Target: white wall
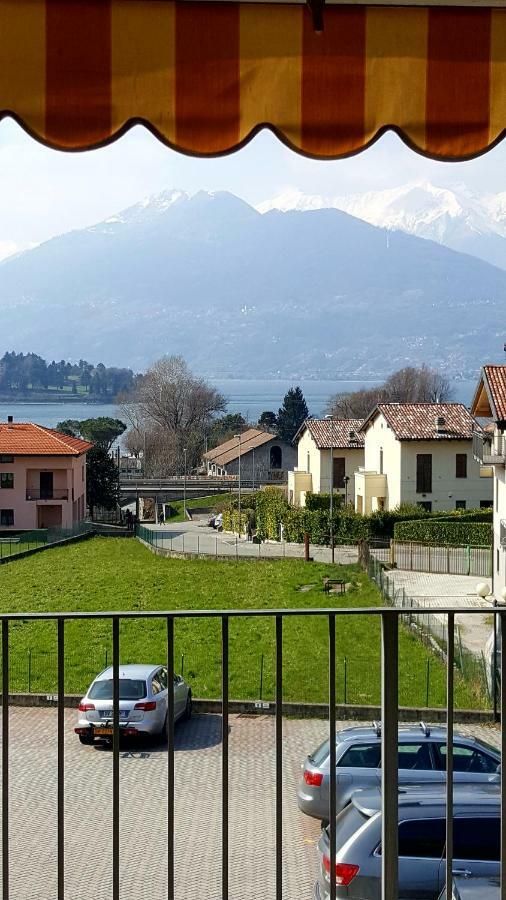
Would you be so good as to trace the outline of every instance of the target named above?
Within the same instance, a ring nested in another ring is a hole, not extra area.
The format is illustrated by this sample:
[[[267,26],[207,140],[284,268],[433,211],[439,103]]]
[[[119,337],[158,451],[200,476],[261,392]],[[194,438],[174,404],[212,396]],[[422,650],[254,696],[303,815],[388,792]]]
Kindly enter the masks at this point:
[[[312,479],[312,490],[315,494],[320,492],[320,451],[317,447],[308,429],[306,427],[298,443],[297,448],[298,459],[297,460],[297,469],[311,473]],[[308,453],[309,455],[309,469],[308,466]]]
[[[365,440],[365,458],[364,467],[365,471],[381,473],[380,465],[381,451],[383,449],[383,472],[387,477],[387,495],[385,499],[385,508],[390,509],[394,508],[401,503],[401,445],[389,427],[383,415],[379,414],[367,430]]]
[[[309,471],[312,477],[312,492],[317,493],[330,493],[331,481],[330,458],[330,450],[318,448],[308,429],[306,429],[298,443],[298,455],[297,468],[304,471]],[[348,502],[352,502],[355,494],[354,477],[356,470],[364,464],[364,451],[362,447],[346,449],[334,448],[334,458],[345,458],[345,473],[349,478],[347,492]],[[345,488],[339,489],[335,488],[335,492],[345,496]],[[308,453],[309,455],[309,469],[308,466]]]
[[[494,489],[494,546],[493,569],[493,583],[494,593],[497,599],[501,600],[501,593],[506,584],[506,549],[501,548],[500,541],[500,524],[501,520],[506,521],[506,470],[504,466],[495,466]]]
[[[401,461],[401,492],[402,502],[415,503],[422,501],[432,501],[432,510],[455,510],[457,500],[464,500],[468,509],[479,508],[481,501],[492,500],[493,479],[480,476],[480,464],[473,456],[471,440],[466,441],[446,440],[442,439],[438,441],[425,441],[402,442]],[[424,496],[416,492],[416,458],[418,454],[432,454],[432,492]],[[456,478],[456,456],[464,452],[467,456],[467,478]]]

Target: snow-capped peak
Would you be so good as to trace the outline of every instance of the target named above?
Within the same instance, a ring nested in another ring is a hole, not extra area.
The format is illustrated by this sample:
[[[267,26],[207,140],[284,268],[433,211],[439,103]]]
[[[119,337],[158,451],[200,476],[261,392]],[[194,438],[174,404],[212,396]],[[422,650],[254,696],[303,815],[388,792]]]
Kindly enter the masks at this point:
[[[437,186],[426,180],[421,180],[382,190],[348,195],[324,196],[314,194],[308,195],[294,188],[288,188],[273,199],[265,201],[256,207],[262,214],[274,209],[286,212],[292,210],[302,211],[326,208],[336,208],[374,225],[391,230],[399,230],[444,244],[452,248],[475,254],[506,268],[506,254],[502,247],[498,247],[497,239],[506,239],[506,192],[498,195],[476,195],[463,184],[450,188]]]

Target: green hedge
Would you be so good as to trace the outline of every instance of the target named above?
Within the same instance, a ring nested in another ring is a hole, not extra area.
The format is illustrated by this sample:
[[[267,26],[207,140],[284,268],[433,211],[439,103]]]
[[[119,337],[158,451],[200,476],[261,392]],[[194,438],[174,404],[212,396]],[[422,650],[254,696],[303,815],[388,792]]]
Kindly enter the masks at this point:
[[[435,544],[444,546],[450,545],[492,546],[492,524],[488,522],[472,521],[467,520],[462,516],[460,521],[456,521],[459,517],[455,516],[453,521],[441,517],[423,521],[400,522],[395,525],[393,537],[397,540]]]
[[[307,491],[305,499],[305,508],[309,510],[319,510],[330,511],[330,493],[325,493],[317,494]],[[344,504],[344,496],[335,492],[333,500],[333,508],[336,509],[341,508]]]

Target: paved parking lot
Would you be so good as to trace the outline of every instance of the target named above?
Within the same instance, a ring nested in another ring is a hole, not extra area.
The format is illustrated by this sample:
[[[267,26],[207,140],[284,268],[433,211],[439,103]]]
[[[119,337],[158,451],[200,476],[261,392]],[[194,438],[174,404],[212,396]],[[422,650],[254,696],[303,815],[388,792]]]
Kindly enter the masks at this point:
[[[10,709],[11,896],[16,900],[56,900],[56,709]],[[221,721],[218,715],[200,715],[176,727],[176,897],[180,900],[221,900],[220,868],[221,864]],[[230,716],[230,897],[239,900],[274,899],[274,870],[275,724],[272,716]],[[112,753],[107,749],[81,746],[72,730],[76,712],[66,712],[66,879],[68,900],[111,900],[111,827]],[[161,743],[125,746],[120,761],[121,815],[121,896],[123,900],[163,900],[166,896],[166,812],[167,756]],[[320,826],[299,813],[294,795],[302,758],[326,736],[326,722],[314,720],[285,720],[283,728],[284,762],[283,782],[284,804],[284,897],[288,900],[310,900],[315,868],[315,845]],[[498,745],[500,735],[496,729],[472,728],[488,740]]]

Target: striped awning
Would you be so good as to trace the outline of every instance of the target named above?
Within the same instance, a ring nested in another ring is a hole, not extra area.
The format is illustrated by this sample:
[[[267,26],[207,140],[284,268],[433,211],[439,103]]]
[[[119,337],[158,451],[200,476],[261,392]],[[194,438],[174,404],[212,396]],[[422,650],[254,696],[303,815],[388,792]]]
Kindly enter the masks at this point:
[[[315,34],[309,9],[301,5],[216,2],[173,2],[169,0],[0,0],[0,115],[13,115],[35,138],[61,149],[85,149],[111,141],[134,123],[143,122],[162,140],[181,151],[197,155],[216,155],[236,149],[266,125],[295,150],[318,157],[338,157],[360,151],[387,128],[394,128],[413,148],[433,157],[456,159],[478,155],[499,139],[506,126],[506,10],[482,8],[327,6],[324,34]]]

